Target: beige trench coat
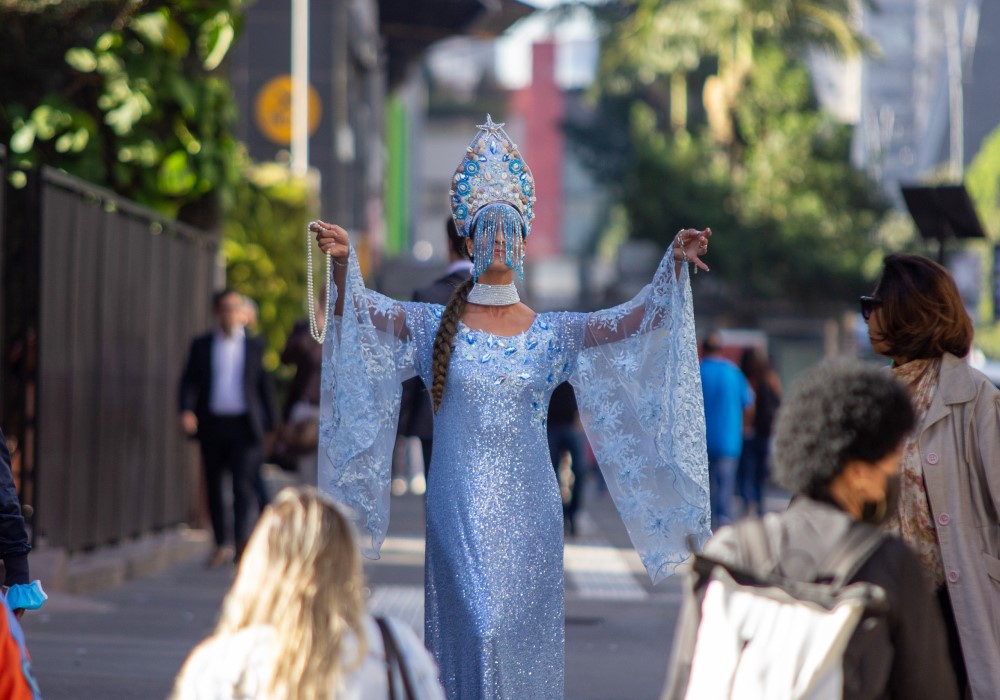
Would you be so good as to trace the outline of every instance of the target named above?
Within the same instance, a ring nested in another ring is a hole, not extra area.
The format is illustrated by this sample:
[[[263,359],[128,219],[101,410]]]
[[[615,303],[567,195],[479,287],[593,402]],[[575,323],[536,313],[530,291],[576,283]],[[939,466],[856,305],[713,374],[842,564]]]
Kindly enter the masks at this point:
[[[984,700],[996,698],[1000,688],[1000,515],[1000,391],[982,374],[951,354],[945,354],[942,360],[938,386],[920,430],[918,443],[932,515],[936,527],[946,579],[961,641],[973,699]]]

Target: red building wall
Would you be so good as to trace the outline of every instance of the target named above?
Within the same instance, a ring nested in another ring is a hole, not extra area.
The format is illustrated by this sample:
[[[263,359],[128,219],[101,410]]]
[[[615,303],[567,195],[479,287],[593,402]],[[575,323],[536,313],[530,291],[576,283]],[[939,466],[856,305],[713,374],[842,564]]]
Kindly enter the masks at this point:
[[[533,45],[532,81],[530,85],[513,93],[511,103],[511,112],[524,127],[523,136],[517,145],[534,176],[536,184],[535,216],[526,251],[527,259],[538,259],[558,255],[562,249],[561,237],[563,214],[563,163],[564,139],[561,127],[565,108],[563,95],[555,80],[555,44],[550,41]]]

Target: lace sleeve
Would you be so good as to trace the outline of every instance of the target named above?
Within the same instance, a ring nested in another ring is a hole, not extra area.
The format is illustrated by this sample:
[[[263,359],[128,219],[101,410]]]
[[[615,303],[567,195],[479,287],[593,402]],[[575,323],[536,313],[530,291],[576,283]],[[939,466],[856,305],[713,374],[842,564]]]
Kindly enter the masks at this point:
[[[678,278],[671,255],[665,255],[652,282],[627,304],[588,315],[583,342],[571,378],[578,400],[580,415],[609,490],[633,542],[654,584],[669,575],[688,557],[688,535],[700,545],[708,539],[710,518],[704,411],[695,335],[692,297],[686,265]]]
[[[376,559],[388,527],[389,516],[391,455],[396,433],[402,381],[414,375],[418,345],[422,332],[414,333],[408,322],[409,315],[426,305],[398,302],[365,288],[354,250],[349,255],[343,315],[327,335],[323,350],[318,458],[318,488],[351,509],[362,539],[361,546],[365,556]]]

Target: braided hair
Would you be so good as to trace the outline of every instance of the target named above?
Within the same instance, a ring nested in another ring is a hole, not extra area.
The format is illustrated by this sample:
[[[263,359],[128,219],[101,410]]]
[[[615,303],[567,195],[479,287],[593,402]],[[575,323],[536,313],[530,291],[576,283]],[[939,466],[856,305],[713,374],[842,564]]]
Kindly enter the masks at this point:
[[[459,321],[465,309],[470,291],[475,281],[470,278],[457,287],[452,294],[444,310],[434,341],[432,367],[432,385],[431,389],[434,413],[436,413],[441,402],[453,347],[453,343]]]

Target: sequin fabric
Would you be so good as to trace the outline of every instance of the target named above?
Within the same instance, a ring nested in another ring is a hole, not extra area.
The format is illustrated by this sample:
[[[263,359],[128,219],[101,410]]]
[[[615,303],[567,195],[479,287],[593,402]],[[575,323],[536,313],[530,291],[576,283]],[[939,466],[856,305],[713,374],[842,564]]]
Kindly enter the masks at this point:
[[[425,638],[439,665],[449,699],[563,698],[564,638],[563,547],[561,505],[546,438],[546,411],[553,388],[567,378],[574,384],[583,422],[611,493],[650,576],[658,582],[685,559],[687,534],[704,543],[709,534],[707,463],[692,306],[686,269],[677,280],[668,254],[648,287],[629,303],[598,313],[540,313],[525,332],[509,338],[459,325],[442,402],[434,423],[434,448],[426,501]],[[352,252],[343,321],[327,340],[324,357],[319,486],[352,507],[366,539],[367,555],[376,556],[388,523],[389,466],[399,400],[398,382],[416,372],[430,385],[432,343],[442,312],[441,306],[395,302],[365,289]]]

